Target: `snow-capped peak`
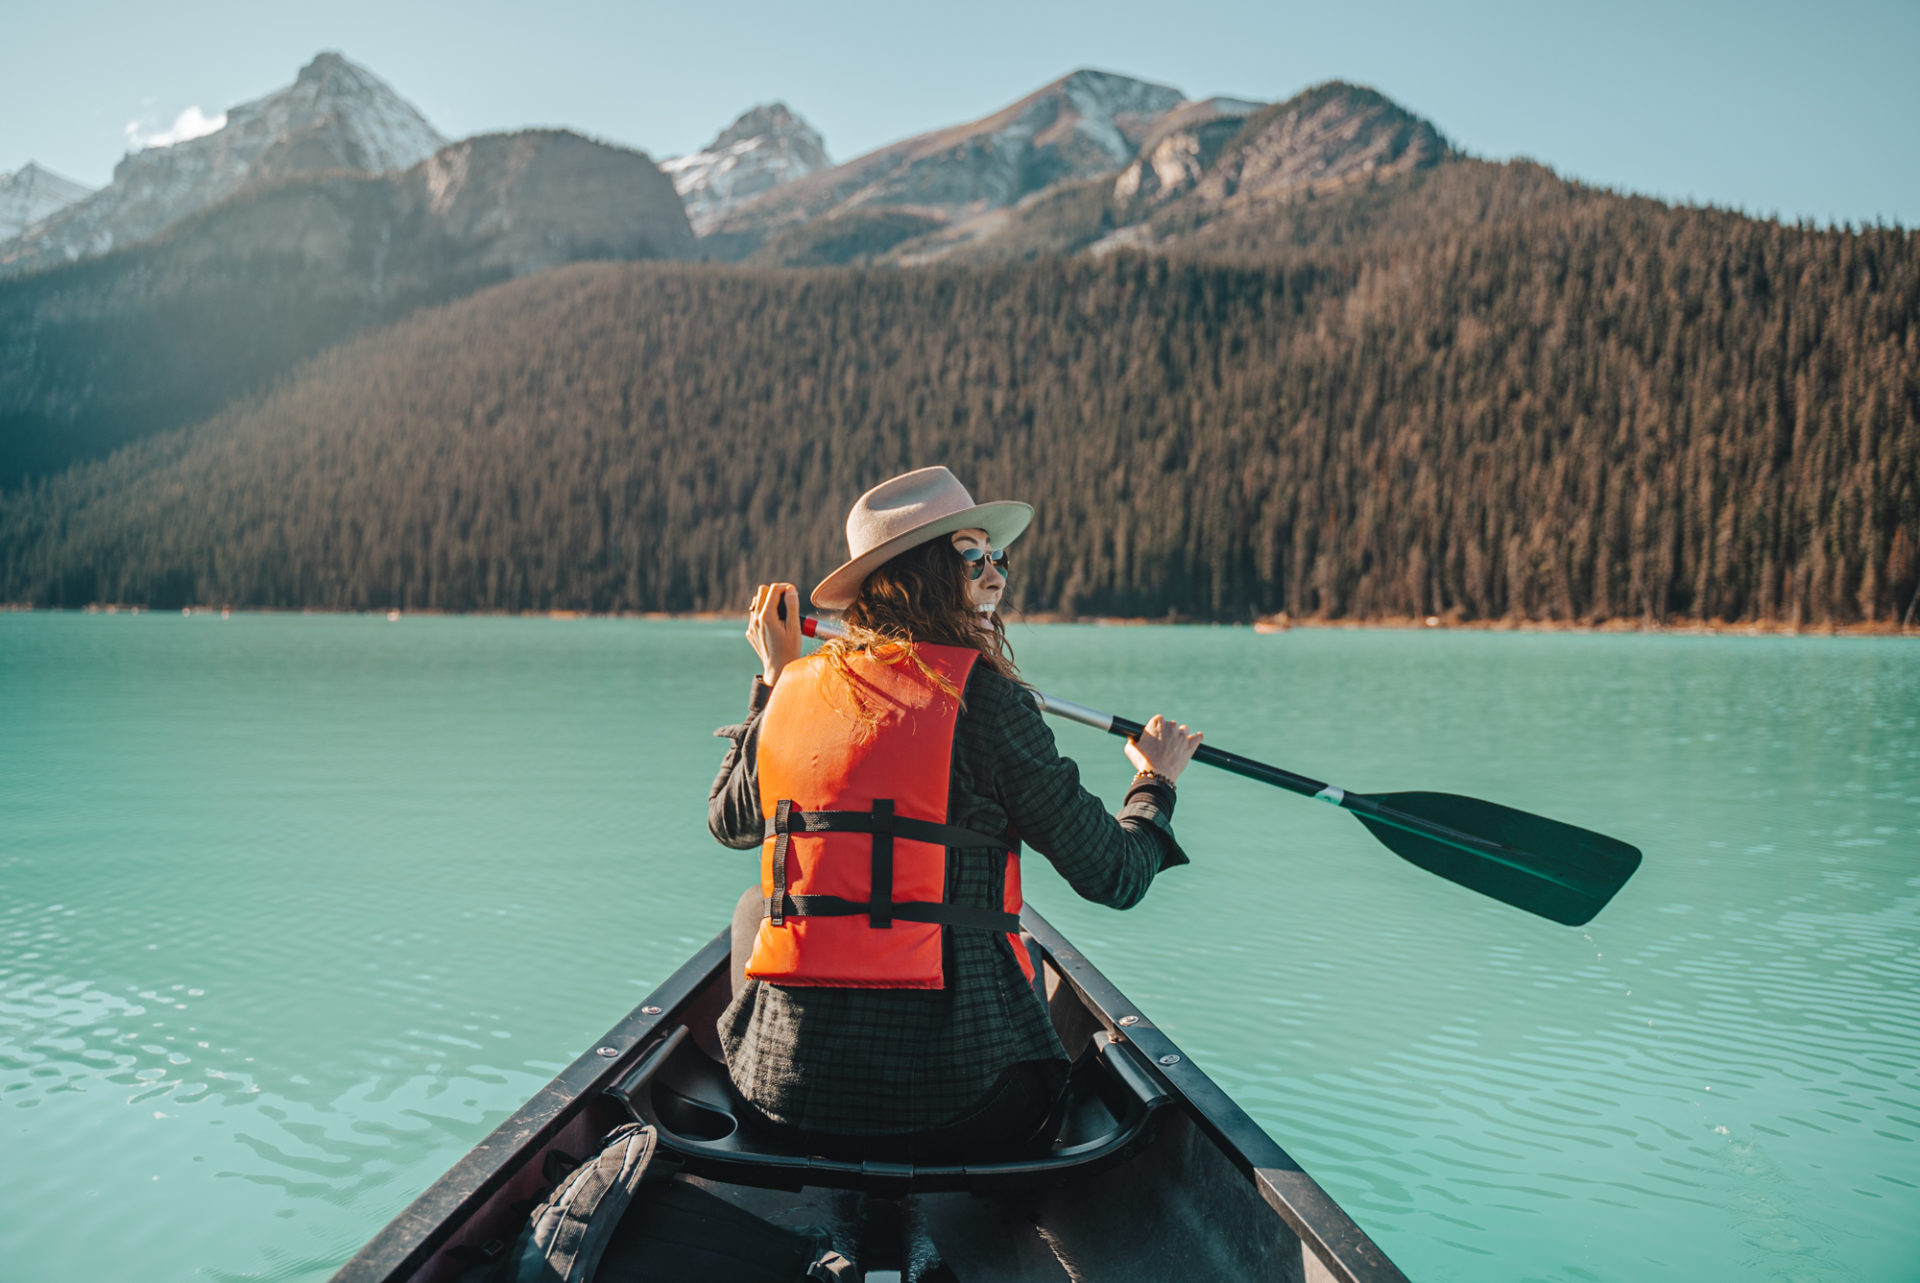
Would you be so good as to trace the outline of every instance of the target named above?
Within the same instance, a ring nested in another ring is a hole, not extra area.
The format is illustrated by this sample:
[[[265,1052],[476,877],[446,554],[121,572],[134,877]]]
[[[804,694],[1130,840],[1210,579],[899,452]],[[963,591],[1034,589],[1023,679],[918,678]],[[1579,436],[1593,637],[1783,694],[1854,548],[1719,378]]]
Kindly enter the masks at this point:
[[[422,115],[380,79],[336,52],[323,52],[301,69],[293,85],[228,110],[221,128],[129,153],[118,165],[111,185],[42,221],[40,225],[0,245],[0,272],[16,271],[97,254],[152,237],[179,220],[222,201],[245,186],[307,172],[341,169],[375,172],[411,168],[447,143]]]
[[[782,102],[756,106],[736,119],[701,151],[661,161],[660,168],[670,177],[686,205],[689,219],[696,233],[701,235],[728,209],[781,184],[830,167],[821,135]]]
[[[1137,140],[1128,137],[1122,126],[1150,119],[1179,105],[1184,99],[1178,90],[1107,72],[1081,69],[1057,82],[1059,93],[1073,121],[1073,129],[1105,151],[1117,166],[1126,163],[1134,154]],[[1037,108],[1044,100],[1042,95],[1035,95]]]

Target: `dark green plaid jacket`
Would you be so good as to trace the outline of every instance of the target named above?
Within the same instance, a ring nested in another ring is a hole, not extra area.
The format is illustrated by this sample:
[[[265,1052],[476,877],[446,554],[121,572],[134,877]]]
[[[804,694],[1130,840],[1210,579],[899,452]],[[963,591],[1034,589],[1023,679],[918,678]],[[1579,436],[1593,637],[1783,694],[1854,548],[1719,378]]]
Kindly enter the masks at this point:
[[[1065,1053],[1003,935],[949,930],[944,990],[786,987],[749,980],[720,1018],[719,1031],[732,1076],[745,1096],[775,1120],[812,1130],[856,1136],[922,1131],[961,1117],[987,1094],[1007,1067],[1025,1060],[1064,1060]],[[1053,736],[1025,689],[983,665],[974,665],[956,724],[946,824],[983,832],[1016,831],[1028,850],[1046,857],[1081,897],[1123,910],[1141,900],[1157,871],[1188,862],[1171,833],[1172,788],[1136,785],[1117,817],[1080,785],[1077,765],[1058,754]],[[732,740],[709,798],[709,829],[724,845],[743,850],[761,845],[763,819],[756,775],[758,732],[769,689],[756,678],[747,722],[715,732]],[[955,904],[997,909],[997,850],[955,851],[948,861],[948,899]]]

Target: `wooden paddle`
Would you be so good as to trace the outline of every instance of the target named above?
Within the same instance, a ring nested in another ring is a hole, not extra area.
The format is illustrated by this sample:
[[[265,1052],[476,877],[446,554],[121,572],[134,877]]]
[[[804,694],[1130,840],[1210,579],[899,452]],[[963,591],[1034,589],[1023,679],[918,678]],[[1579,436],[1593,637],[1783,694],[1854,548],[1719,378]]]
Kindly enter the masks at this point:
[[[1578,926],[1591,920],[1635,872],[1642,858],[1639,849],[1610,836],[1472,797],[1437,792],[1356,793],[1202,743],[1193,760],[1341,807],[1354,815],[1387,848],[1418,867],[1474,891],[1558,923]],[[1034,690],[1032,696],[1042,711],[1129,739],[1145,730],[1142,723]],[[808,616],[801,622],[804,635],[820,638],[844,636],[843,628]]]

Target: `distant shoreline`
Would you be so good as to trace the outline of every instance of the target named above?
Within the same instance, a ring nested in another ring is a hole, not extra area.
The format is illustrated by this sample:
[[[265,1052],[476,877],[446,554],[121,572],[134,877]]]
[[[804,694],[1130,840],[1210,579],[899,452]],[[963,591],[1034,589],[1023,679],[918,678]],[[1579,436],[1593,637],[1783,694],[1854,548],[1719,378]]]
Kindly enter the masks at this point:
[[[1297,629],[1364,629],[1601,634],[1636,633],[1680,635],[1920,637],[1920,627],[1905,627],[1894,621],[1832,625],[1795,625],[1782,621],[1694,621],[1665,624],[1628,620],[1582,623],[1524,620],[1465,620],[1440,618],[1387,617],[1360,619],[1292,619],[1284,616],[1229,622],[1177,617],[1127,617],[1036,612],[1014,616],[1007,622],[1034,625],[1073,624],[1107,627],[1173,626],[1243,628],[1266,635]],[[394,621],[407,617],[544,618],[559,621],[598,619],[680,620],[709,622],[743,620],[744,612],[656,612],[524,611],[358,610],[201,606],[170,608],[98,604],[72,608],[36,606],[30,603],[0,603],[0,613],[157,614],[213,615],[252,614],[349,615],[384,616]]]

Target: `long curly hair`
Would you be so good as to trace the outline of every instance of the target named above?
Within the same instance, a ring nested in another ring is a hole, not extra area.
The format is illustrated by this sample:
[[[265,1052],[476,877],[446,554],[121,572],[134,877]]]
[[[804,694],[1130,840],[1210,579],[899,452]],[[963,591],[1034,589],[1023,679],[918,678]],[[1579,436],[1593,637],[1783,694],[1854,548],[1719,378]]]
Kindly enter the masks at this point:
[[[869,725],[877,721],[878,711],[867,704],[847,660],[859,652],[885,663],[911,662],[939,688],[963,704],[960,690],[917,655],[916,642],[974,649],[984,664],[1013,681],[1021,681],[1000,612],[983,617],[968,601],[968,564],[947,537],[938,537],[889,559],[870,574],[843,615],[846,637],[829,640],[819,653],[838,675],[854,701],[857,720]],[[984,617],[991,629],[980,627]]]

